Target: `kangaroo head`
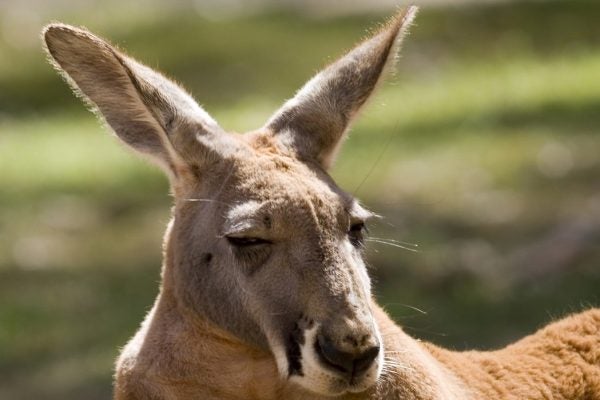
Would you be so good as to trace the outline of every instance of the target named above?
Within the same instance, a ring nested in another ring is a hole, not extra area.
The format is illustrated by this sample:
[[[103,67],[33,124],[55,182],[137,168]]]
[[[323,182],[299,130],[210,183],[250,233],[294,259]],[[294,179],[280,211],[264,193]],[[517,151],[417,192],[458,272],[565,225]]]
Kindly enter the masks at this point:
[[[351,196],[339,188],[326,172],[353,117],[371,94],[394,56],[416,10],[411,8],[392,19],[386,26],[315,76],[260,129],[241,135],[225,132],[183,89],[158,73],[128,57],[103,40],[84,30],[60,24],[48,25],[43,35],[53,63],[72,86],[105,120],[123,142],[162,166],[170,180],[176,203],[166,239],[162,291],[169,291],[189,314],[211,322],[247,342],[273,353],[282,378],[296,383],[309,390],[328,395],[362,391],[375,384],[383,366],[382,342],[371,311],[370,281],[361,254],[363,229],[370,214]]]

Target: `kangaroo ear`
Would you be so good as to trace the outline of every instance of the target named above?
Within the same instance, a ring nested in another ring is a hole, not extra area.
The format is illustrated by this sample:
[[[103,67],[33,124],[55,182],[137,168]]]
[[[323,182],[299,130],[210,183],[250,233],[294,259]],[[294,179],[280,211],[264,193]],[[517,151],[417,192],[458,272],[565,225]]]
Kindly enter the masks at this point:
[[[184,166],[214,157],[218,152],[219,142],[225,139],[226,135],[212,118],[180,87],[160,74],[126,56],[105,41],[85,30],[62,24],[51,24],[44,29],[43,34],[47,51],[55,67],[65,78],[76,93],[91,105],[126,144],[138,151],[147,155],[165,169],[171,178],[176,178]]]
[[[394,17],[377,33],[360,44],[316,75],[275,113],[268,122],[266,127],[285,145],[292,148],[300,158],[315,160],[328,169],[340,143],[352,119],[374,90],[383,73],[395,57],[404,36],[417,11],[417,7],[411,6]]]

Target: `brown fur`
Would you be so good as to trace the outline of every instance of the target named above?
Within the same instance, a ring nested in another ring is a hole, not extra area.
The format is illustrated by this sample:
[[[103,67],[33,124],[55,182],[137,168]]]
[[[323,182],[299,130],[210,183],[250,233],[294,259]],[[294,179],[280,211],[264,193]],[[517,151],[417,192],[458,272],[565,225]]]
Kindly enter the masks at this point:
[[[419,342],[408,336],[375,304],[376,313],[389,353],[400,365],[391,367],[374,388],[363,394],[342,396],[336,399],[400,399],[404,400],[465,399],[600,400],[600,310],[595,309],[558,321],[504,349],[490,352],[452,352],[427,343]],[[187,329],[172,320],[184,320],[172,309],[161,314],[170,320],[156,332],[175,331],[181,335],[167,345],[159,338],[146,338],[143,351],[137,355],[145,361],[141,355],[147,352],[161,358],[159,362],[147,361],[152,365],[162,365],[162,370],[144,371],[143,376],[136,376],[137,368],[118,370],[117,381],[126,385],[117,385],[116,399],[185,399],[189,398],[240,399],[327,399],[306,392],[296,387],[288,387],[279,380],[272,356],[267,352],[258,351],[211,325],[203,325],[196,334],[189,334],[197,329]],[[164,385],[176,387],[168,396],[158,388]],[[129,390],[130,383],[138,391],[134,397]],[[180,343],[186,343],[182,351]]]
[[[413,8],[394,17],[388,25],[317,75],[261,129],[241,136],[225,132],[178,85],[131,59],[88,31],[59,24],[47,26],[43,36],[53,63],[73,87],[102,116],[123,142],[157,162],[168,173],[175,197],[172,220],[165,236],[161,292],[139,331],[123,350],[116,367],[115,399],[319,399],[360,400],[399,399],[600,399],[600,309],[590,310],[555,323],[504,349],[490,352],[452,352],[408,337],[370,297],[370,285],[360,251],[361,225],[369,215],[350,195],[339,189],[326,172],[351,121],[379,83],[383,71],[389,65],[414,14]],[[324,359],[326,343],[353,360],[351,380]],[[361,373],[354,370],[360,357],[382,348]],[[251,245],[239,243],[251,239]]]

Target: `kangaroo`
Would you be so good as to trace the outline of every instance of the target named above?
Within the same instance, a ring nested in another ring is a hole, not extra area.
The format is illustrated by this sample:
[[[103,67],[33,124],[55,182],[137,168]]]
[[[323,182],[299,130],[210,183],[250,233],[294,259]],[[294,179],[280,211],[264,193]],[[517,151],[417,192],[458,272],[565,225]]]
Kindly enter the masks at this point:
[[[164,258],[159,296],[136,334],[122,351],[116,366],[114,398],[118,400],[151,399],[427,399],[600,399],[600,309],[594,309],[561,320],[504,349],[490,352],[453,352],[414,339],[405,334],[374,301],[362,253],[365,223],[373,215],[349,194],[340,189],[327,172],[353,119],[390,68],[417,9],[411,6],[390,19],[384,27],[316,75],[288,101],[261,128],[241,135],[225,132],[181,87],[84,29],[61,24],[49,24],[42,33],[51,62],[76,92],[100,115],[124,143],[162,167],[168,177],[174,197],[173,215],[164,238]]]

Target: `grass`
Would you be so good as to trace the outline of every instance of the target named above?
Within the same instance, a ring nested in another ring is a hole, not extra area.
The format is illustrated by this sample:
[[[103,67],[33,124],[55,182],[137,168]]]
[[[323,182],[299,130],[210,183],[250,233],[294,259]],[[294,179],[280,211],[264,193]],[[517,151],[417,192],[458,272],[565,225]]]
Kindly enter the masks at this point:
[[[379,298],[406,329],[417,336],[457,348],[500,346],[567,312],[599,303],[598,203],[600,100],[600,52],[595,45],[600,5],[583,1],[552,1],[424,10],[404,49],[397,74],[376,96],[355,126],[332,173],[342,187],[358,195],[368,207],[385,216],[371,227],[372,235],[419,244],[417,253],[370,244],[368,254]],[[159,277],[161,235],[168,218],[170,199],[166,182],[157,169],[129,153],[86,112],[45,63],[38,49],[19,49],[0,43],[0,254],[0,398],[23,399],[105,398],[109,396],[112,360],[140,322],[156,294]],[[179,78],[227,129],[242,131],[260,126],[275,108],[326,61],[355,42],[378,16],[321,19],[282,12],[213,21],[184,12],[174,15],[127,16],[127,25],[83,15],[53,16],[62,20],[86,25],[120,43],[140,59]],[[537,248],[562,232],[575,232],[577,250],[567,264],[534,278],[518,257],[541,258]],[[585,235],[576,230],[581,224],[593,228]]]

